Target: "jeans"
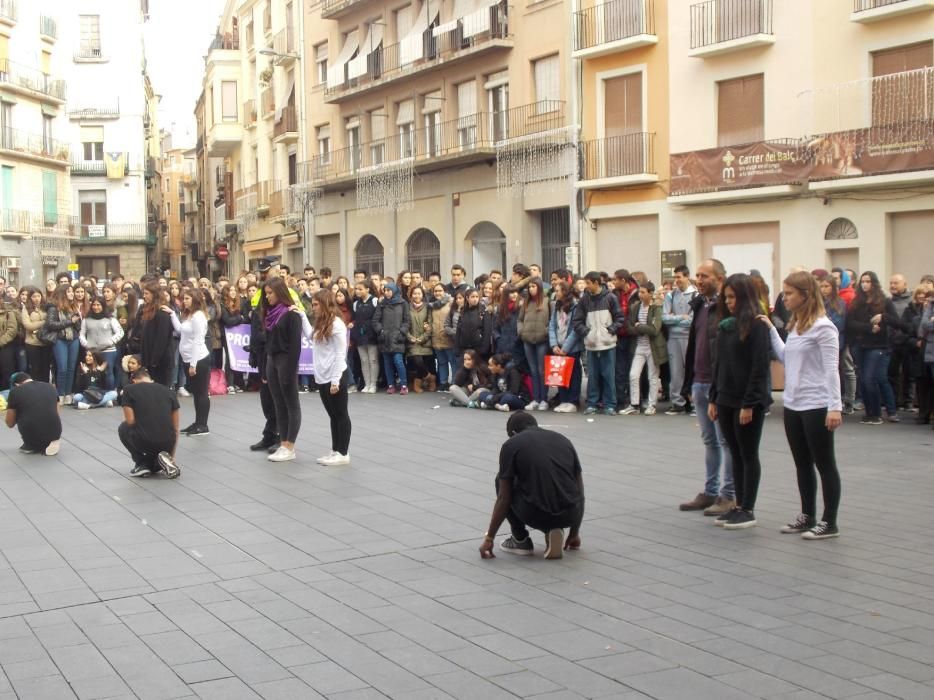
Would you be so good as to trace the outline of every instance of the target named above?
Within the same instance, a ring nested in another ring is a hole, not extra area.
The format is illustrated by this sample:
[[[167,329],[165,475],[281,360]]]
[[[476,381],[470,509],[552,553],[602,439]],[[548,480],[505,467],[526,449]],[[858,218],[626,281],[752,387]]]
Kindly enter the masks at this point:
[[[93,403],[86,399],[83,393],[78,393],[73,396],[75,404],[84,403],[88,403],[92,408],[105,406],[108,401],[116,402],[117,398],[117,392],[114,390],[108,390],[103,395],[99,403]]]
[[[160,470],[156,461],[158,454],[163,451],[173,453],[175,449],[175,440],[161,444],[150,443],[142,439],[136,425],[131,426],[123,421],[118,427],[118,435],[122,443],[131,455],[135,465],[141,465],[147,467],[151,471],[156,472]]]
[[[784,412],[784,426],[789,445],[796,467],[802,512],[816,520],[816,508],[817,480],[814,471],[815,465],[820,475],[824,506],[822,520],[835,527],[841,492],[841,482],[835,459],[834,434],[825,427],[827,409],[817,409],[805,411],[795,411],[785,407]]]
[[[754,407],[752,421],[742,426],[739,421],[741,409],[718,405],[718,423],[728,444],[732,461],[737,505],[748,511],[754,511],[761,475],[761,462],[759,456],[759,450],[766,411],[760,406]]]
[[[883,402],[889,414],[894,415],[896,410],[894,393],[888,379],[887,374],[890,354],[887,350],[879,349],[865,349],[856,345],[854,357],[858,370],[861,395],[865,405],[865,414],[867,418],[877,418],[881,416]]]
[[[301,410],[298,395],[296,376],[297,367],[289,365],[288,356],[284,353],[267,356],[266,367],[267,384],[275,408],[279,437],[282,442],[295,443],[301,424]]]
[[[182,366],[185,375],[188,379],[189,388],[192,394],[195,413],[195,418],[194,422],[196,426],[207,428],[208,418],[210,410],[209,385],[212,361],[210,353],[195,364],[195,376],[189,376],[190,364],[183,362]]]
[[[383,352],[381,353],[386,379],[387,387],[395,387],[395,382],[394,375],[397,375],[399,383],[403,386],[407,386],[406,373],[403,355],[401,352]]]
[[[855,403],[857,384],[857,376],[854,361],[849,347],[844,346],[840,354],[840,359],[839,366],[842,379],[843,399],[846,406],[851,406]]]
[[[479,401],[481,396],[485,393],[488,393],[488,389],[482,387],[475,389],[469,396],[466,392],[465,388],[455,385],[451,385],[450,389],[453,405],[459,405],[466,407],[470,401]]]
[[[377,385],[379,373],[379,353],[377,345],[362,345],[357,347],[357,352],[360,358],[361,367],[364,383],[366,387],[374,387]]]
[[[648,407],[654,407],[657,401],[660,380],[658,367],[655,363],[651,347],[641,347],[637,346],[631,362],[629,377],[630,386],[629,393],[631,404],[638,407],[640,403],[640,383],[643,366],[647,367],[649,383],[646,399]]]
[[[631,403],[629,378],[632,359],[631,348],[632,339],[627,336],[622,336],[617,338],[617,344],[615,354],[615,399],[614,404],[627,405]],[[604,394],[604,402],[606,402],[606,397]]]
[[[61,339],[57,340],[52,348],[56,366],[56,388],[59,396],[65,396],[72,393],[79,349],[79,340],[76,338],[70,341]]]
[[[705,446],[705,461],[706,473],[704,493],[709,496],[718,496],[730,500],[734,499],[733,465],[728,446],[718,423],[709,419],[708,414],[708,396],[710,384],[706,383],[693,383],[692,388],[692,401],[695,406],[700,427],[702,440]],[[722,489],[721,486],[721,464],[723,470]]]
[[[518,497],[514,493],[507,517],[513,537],[520,542],[529,537],[528,526],[546,533],[552,529],[568,529],[575,534],[579,532],[584,512],[584,503],[583,498],[578,505],[562,513],[554,514],[544,512]],[[495,487],[497,494],[499,493],[499,480],[496,480]]]
[[[105,385],[108,390],[112,389],[116,387],[116,364],[118,361],[118,354],[117,350],[112,350],[101,353],[107,364],[107,367],[105,373]]]
[[[605,409],[615,410],[617,405],[616,377],[615,373],[617,354],[616,347],[605,350],[587,352],[588,374],[587,408],[596,408],[600,398],[602,388],[602,395]]]
[[[559,387],[557,396],[560,403],[569,403],[578,406],[580,399],[582,376],[581,357],[579,353],[569,355],[574,361],[569,387]]]
[[[454,352],[453,348],[445,348],[443,349],[435,349],[434,351],[436,358],[438,373],[438,382],[445,385],[449,384],[453,376],[455,361]]]
[[[530,373],[532,388],[532,401],[539,402],[546,400],[547,392],[544,383],[544,363],[548,348],[547,342],[537,343],[533,343],[523,342],[523,346],[526,360],[530,367]]]
[[[341,378],[338,394],[330,394],[331,383],[317,384],[318,391],[322,404],[330,419],[331,445],[332,450],[346,456],[349,450],[352,426],[348,410],[348,384],[350,377],[349,371],[345,371]]]
[[[507,392],[498,395],[488,391],[482,391],[478,400],[482,403],[486,403],[489,408],[493,408],[496,404],[506,405],[512,410],[519,410],[524,408],[527,402],[518,395]]]
[[[688,336],[677,336],[671,335],[668,340],[669,368],[670,375],[669,396],[673,406],[684,407],[687,399],[682,395],[685,372],[685,359],[688,342]]]

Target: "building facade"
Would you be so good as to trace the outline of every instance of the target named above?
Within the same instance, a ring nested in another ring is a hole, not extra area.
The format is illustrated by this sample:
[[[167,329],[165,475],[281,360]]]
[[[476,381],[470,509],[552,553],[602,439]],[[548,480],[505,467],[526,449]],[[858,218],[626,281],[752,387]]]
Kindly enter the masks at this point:
[[[154,116],[158,100],[146,76],[143,37],[146,2],[106,2],[102,0],[84,0],[63,6],[62,25],[66,28],[60,41],[67,58],[65,72],[72,97],[67,106],[66,142],[71,145],[71,196],[76,222],[71,248],[71,259],[79,265],[80,273],[109,277],[119,272],[135,278],[154,268],[158,261],[154,250],[162,233],[159,212],[159,132]]]
[[[62,17],[36,3],[2,2],[0,6],[0,274],[13,286],[32,285],[43,287],[46,279],[66,269],[70,254],[69,237],[72,225],[68,166],[70,156],[68,144],[66,105],[68,83],[63,70],[70,57],[61,40]]]
[[[170,275],[181,278],[198,272],[192,262],[198,258],[199,229],[197,222],[198,209],[196,201],[196,189],[197,185],[195,153],[193,149],[173,148],[170,136],[164,136],[161,172],[162,217],[166,223],[166,235],[160,265],[163,270],[168,270]]]

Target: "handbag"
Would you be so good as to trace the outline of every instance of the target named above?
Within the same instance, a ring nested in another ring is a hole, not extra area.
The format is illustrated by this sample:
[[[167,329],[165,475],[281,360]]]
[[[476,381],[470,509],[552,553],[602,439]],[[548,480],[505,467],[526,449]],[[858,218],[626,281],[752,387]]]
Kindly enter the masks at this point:
[[[210,371],[209,388],[209,395],[214,396],[227,394],[227,385],[225,375],[222,369],[215,368]]]
[[[82,392],[87,404],[97,405],[102,401],[104,394],[102,390],[96,387],[89,387]]]
[[[570,387],[575,358],[567,356],[563,356],[545,355],[545,385],[566,388]]]
[[[34,332],[36,338],[45,345],[53,345],[59,339],[59,333],[51,329],[46,325],[44,325]]]

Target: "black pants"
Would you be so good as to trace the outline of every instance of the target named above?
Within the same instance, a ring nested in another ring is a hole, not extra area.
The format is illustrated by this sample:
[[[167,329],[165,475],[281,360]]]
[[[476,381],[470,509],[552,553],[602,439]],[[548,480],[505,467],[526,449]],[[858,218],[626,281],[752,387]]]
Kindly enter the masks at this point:
[[[932,409],[932,392],[934,392],[934,384],[932,384],[932,370],[934,370],[934,364],[925,363],[923,366],[923,373],[915,378],[915,383],[919,413],[918,417],[920,421],[925,422],[929,421]]]
[[[266,362],[267,358],[264,354],[258,361],[258,366],[260,382],[260,387],[259,391],[261,407],[265,420],[262,436],[265,441],[270,442],[279,442],[279,431],[275,406],[266,376]]]
[[[545,532],[558,528],[579,531],[584,512],[584,505],[583,501],[577,506],[559,515],[546,513],[521,499],[514,497],[507,517],[513,537],[517,540],[524,540],[529,536],[528,527]],[[499,490],[499,480],[495,479],[495,489],[498,496]]]
[[[322,404],[330,419],[331,443],[331,449],[343,455],[348,454],[352,426],[348,410],[348,390],[349,375],[346,369],[341,378],[338,394],[330,394],[330,383],[317,384],[318,391]]]
[[[761,464],[759,456],[759,448],[764,422],[764,409],[760,406],[753,407],[752,421],[745,425],[739,425],[740,409],[717,404],[718,422],[729,449],[732,459],[734,486],[737,504],[745,510],[754,511],[761,475]]]
[[[138,427],[122,422],[118,427],[118,435],[122,443],[131,455],[135,465],[142,465],[153,471],[159,470],[156,460],[159,453],[165,451],[171,454],[175,448],[175,440],[161,444],[154,444],[144,440],[140,434]]]
[[[841,492],[841,482],[835,459],[834,434],[825,427],[827,409],[818,409],[803,411],[795,411],[785,407],[784,412],[784,421],[785,431],[796,467],[802,512],[816,520],[816,504],[817,482],[814,470],[815,465],[820,475],[823,494],[824,510],[822,520],[835,527]]]
[[[50,377],[52,361],[52,353],[51,346],[44,345],[40,346],[36,346],[25,344],[28,371],[34,380],[50,383]]]
[[[298,394],[297,377],[297,366],[290,366],[287,354],[281,353],[267,356],[266,363],[266,374],[268,387],[275,409],[279,437],[282,442],[295,443],[301,424],[301,411]]]
[[[188,389],[192,393],[195,412],[195,425],[201,427],[208,427],[208,418],[210,410],[209,385],[212,365],[212,358],[210,354],[195,363],[195,376],[189,376],[189,363],[183,363],[183,370],[187,380]]]
[[[431,367],[428,361],[432,359],[430,356],[416,355],[409,355],[406,359],[406,365],[409,383],[416,379],[425,379],[431,372]]]
[[[161,366],[149,366],[147,368],[153,381],[169,388],[173,387],[174,373],[174,368],[171,362],[167,362]]]
[[[10,388],[10,377],[16,370],[16,349],[15,342],[11,342],[0,348],[0,390],[5,390]]]

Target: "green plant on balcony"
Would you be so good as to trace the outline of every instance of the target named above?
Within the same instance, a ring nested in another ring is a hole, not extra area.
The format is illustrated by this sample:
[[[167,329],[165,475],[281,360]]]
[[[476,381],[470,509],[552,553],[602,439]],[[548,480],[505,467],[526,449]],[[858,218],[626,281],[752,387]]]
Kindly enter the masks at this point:
[[[263,86],[268,86],[271,84],[273,75],[273,70],[271,66],[270,66],[265,69],[259,73],[258,78],[259,84]]]

